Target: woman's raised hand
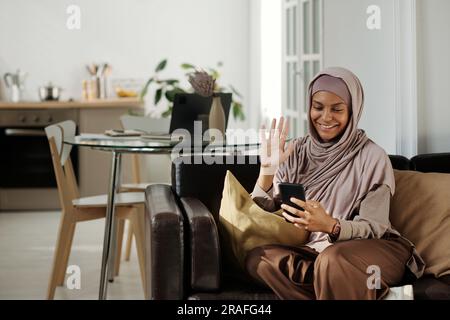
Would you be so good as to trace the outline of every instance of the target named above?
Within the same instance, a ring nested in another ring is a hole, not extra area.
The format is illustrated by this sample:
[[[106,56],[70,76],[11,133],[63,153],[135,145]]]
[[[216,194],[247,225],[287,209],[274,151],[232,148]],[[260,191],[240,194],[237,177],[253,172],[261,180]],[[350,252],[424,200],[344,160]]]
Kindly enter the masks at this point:
[[[288,158],[293,149],[293,144],[289,143],[288,147],[285,149],[286,140],[288,136],[289,127],[288,122],[281,117],[277,127],[277,120],[273,118],[271,125],[268,135],[267,136],[265,125],[261,126],[259,137],[261,145],[260,153],[261,169],[261,174],[270,176],[274,175],[279,166]]]

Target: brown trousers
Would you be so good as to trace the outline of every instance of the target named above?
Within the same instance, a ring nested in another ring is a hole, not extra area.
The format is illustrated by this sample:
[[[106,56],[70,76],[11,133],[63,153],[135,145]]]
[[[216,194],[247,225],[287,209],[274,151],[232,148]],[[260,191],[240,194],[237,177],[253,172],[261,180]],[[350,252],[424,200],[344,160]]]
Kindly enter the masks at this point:
[[[382,299],[389,291],[389,287],[399,285],[404,275],[407,262],[412,254],[412,248],[406,241],[394,235],[388,235],[380,239],[350,240],[336,243],[330,246],[320,253],[306,246],[298,247],[293,247],[278,245],[269,245],[256,248],[249,252],[246,259],[246,266],[247,270],[253,278],[272,289],[280,299],[302,299],[335,299],[339,300],[360,299]]]

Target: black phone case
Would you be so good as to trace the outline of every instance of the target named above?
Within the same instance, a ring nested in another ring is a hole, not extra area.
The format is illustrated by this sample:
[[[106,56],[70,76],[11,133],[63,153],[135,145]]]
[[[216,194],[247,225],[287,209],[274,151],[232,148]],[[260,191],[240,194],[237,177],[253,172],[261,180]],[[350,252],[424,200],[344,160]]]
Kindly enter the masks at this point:
[[[290,201],[290,198],[294,197],[303,201],[306,201],[305,193],[304,188],[302,184],[284,183],[283,183],[278,184],[278,185],[280,192],[282,203],[290,206],[302,211],[304,211],[304,209],[295,204]],[[292,216],[297,218],[299,216],[296,216],[287,211],[284,211],[288,214]]]

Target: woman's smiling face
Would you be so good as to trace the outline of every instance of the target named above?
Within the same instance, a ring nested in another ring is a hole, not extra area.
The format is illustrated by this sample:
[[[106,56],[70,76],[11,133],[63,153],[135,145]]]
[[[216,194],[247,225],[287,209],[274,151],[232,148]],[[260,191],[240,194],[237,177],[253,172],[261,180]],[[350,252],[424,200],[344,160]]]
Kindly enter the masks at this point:
[[[319,136],[323,142],[331,142],[342,135],[349,121],[350,115],[349,106],[344,101],[344,100],[335,94],[327,91],[317,91],[312,98],[312,104],[310,112],[311,121]]]

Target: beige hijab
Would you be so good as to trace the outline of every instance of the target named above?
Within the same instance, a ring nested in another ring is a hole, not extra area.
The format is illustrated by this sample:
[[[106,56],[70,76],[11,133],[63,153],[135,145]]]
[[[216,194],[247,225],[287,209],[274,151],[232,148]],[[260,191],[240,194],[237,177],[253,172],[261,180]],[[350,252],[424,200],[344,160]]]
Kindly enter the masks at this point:
[[[364,199],[368,192],[383,184],[387,185],[393,195],[395,190],[395,182],[392,168],[389,158],[383,149],[378,146],[367,137],[364,131],[357,128],[363,109],[364,96],[363,89],[359,80],[351,71],[341,68],[328,68],[318,74],[309,86],[309,109],[311,108],[312,94],[312,87],[315,81],[322,75],[328,75],[343,80],[348,88],[351,98],[352,113],[347,127],[340,139],[333,142],[321,142],[308,114],[309,122],[309,133],[306,137],[294,140],[294,151],[290,156],[280,167],[276,175],[275,182],[283,182],[302,183],[306,189],[307,199],[320,201],[326,210],[334,217],[341,219],[350,219],[353,210],[359,206],[360,201]],[[276,186],[275,191],[278,199],[278,190]]]

